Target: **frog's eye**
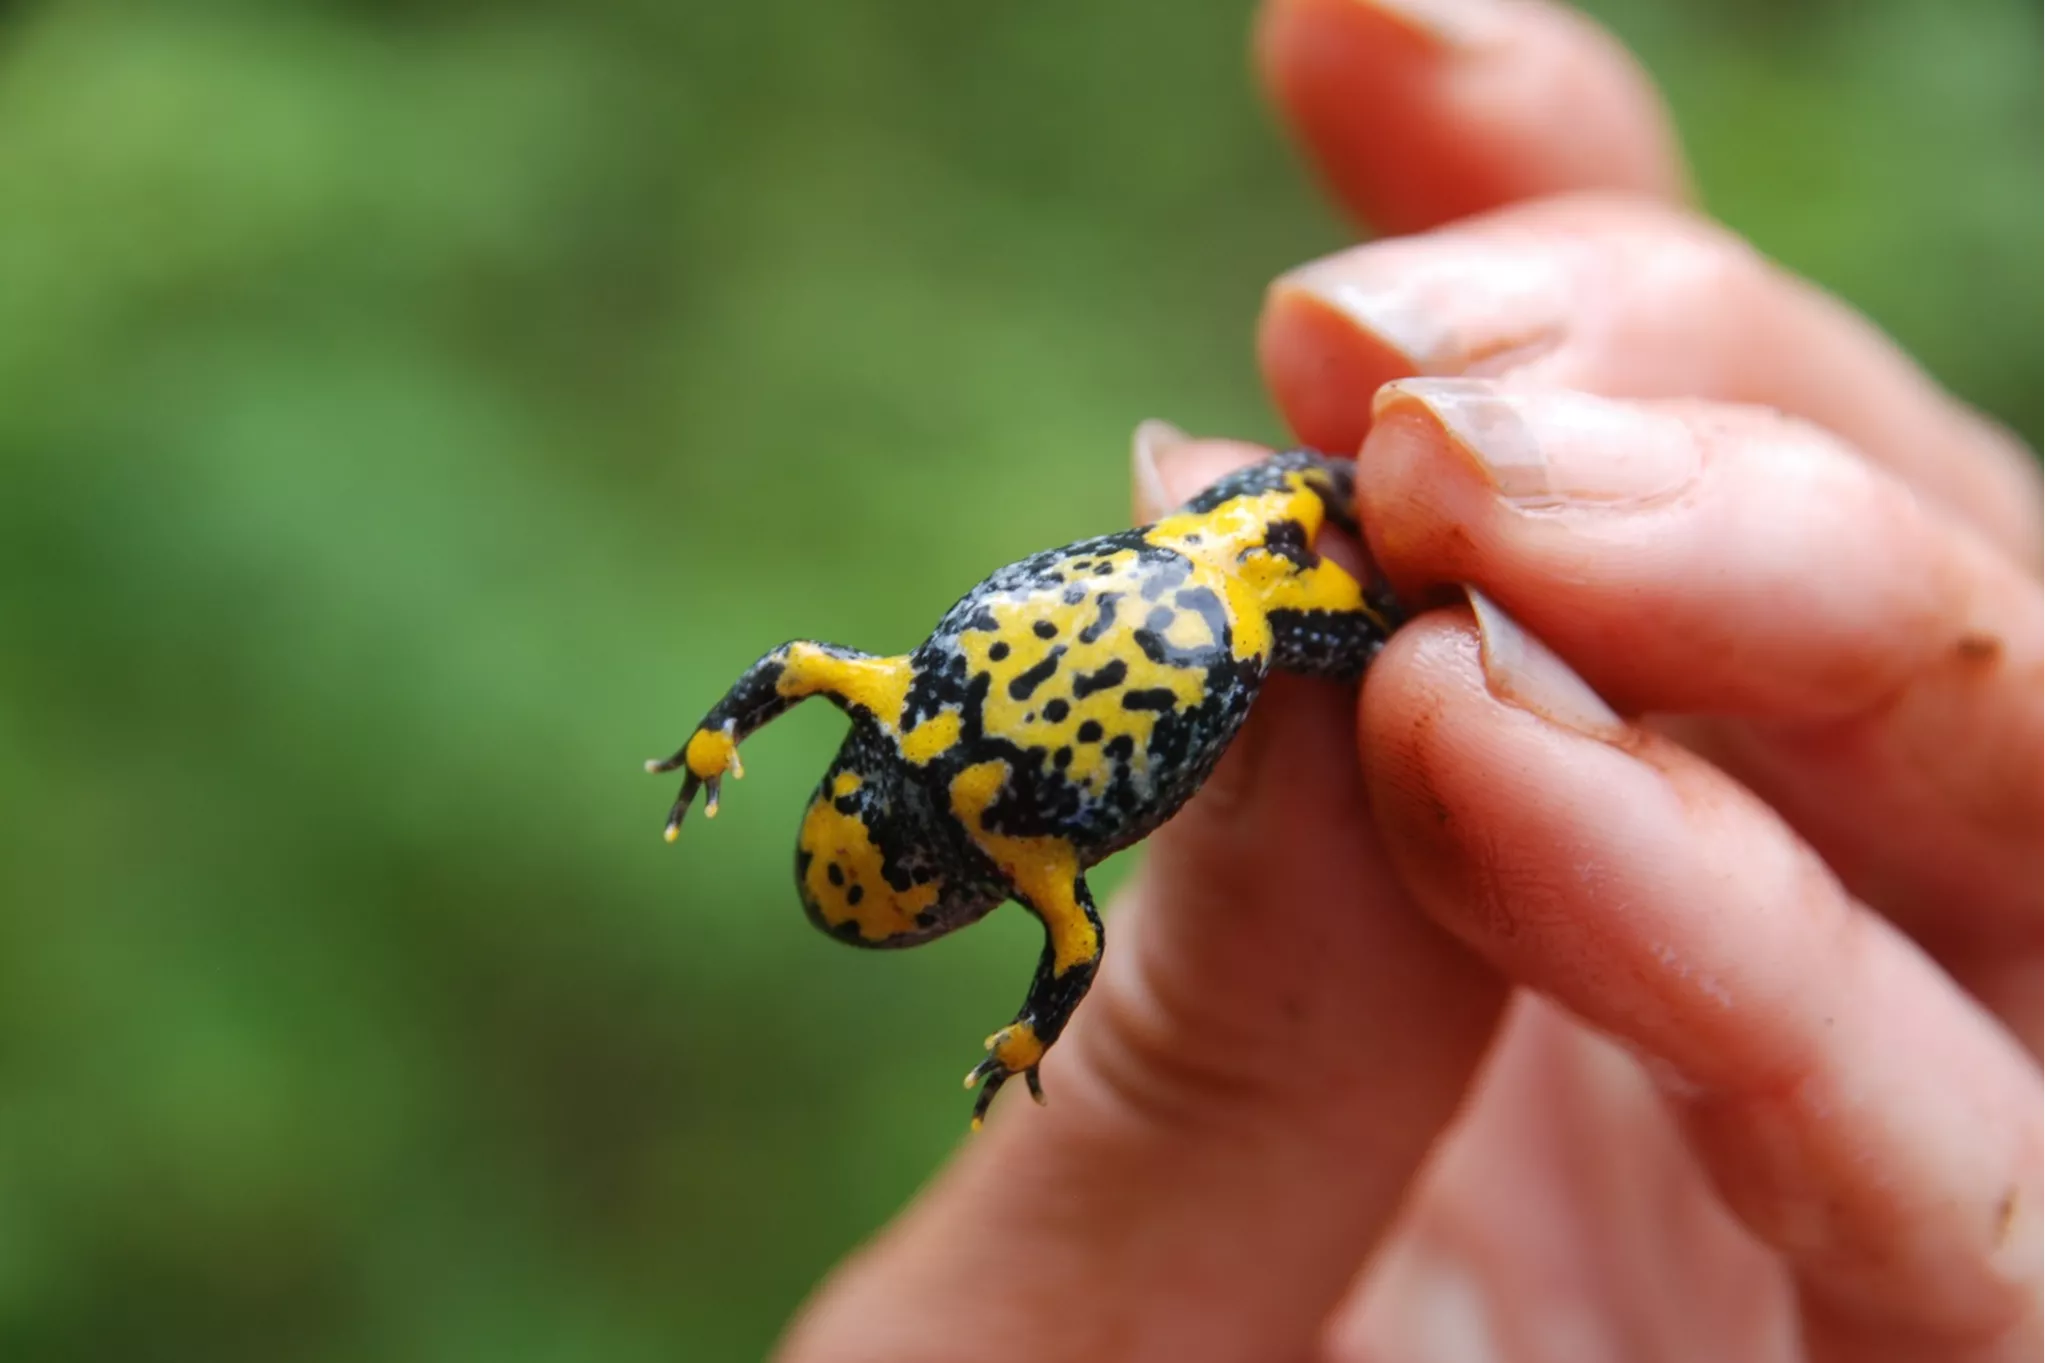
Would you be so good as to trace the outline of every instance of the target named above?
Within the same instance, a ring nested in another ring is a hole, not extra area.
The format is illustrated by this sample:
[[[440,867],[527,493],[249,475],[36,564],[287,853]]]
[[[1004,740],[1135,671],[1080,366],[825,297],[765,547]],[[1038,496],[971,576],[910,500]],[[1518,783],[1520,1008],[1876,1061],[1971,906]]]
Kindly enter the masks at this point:
[[[936,914],[942,886],[922,868],[914,870],[889,854],[911,850],[908,841],[889,836],[890,802],[880,789],[868,786],[856,772],[841,770],[830,777],[813,798],[801,825],[796,862],[798,888],[808,916],[823,930],[851,944],[873,947],[910,945],[945,931]]]

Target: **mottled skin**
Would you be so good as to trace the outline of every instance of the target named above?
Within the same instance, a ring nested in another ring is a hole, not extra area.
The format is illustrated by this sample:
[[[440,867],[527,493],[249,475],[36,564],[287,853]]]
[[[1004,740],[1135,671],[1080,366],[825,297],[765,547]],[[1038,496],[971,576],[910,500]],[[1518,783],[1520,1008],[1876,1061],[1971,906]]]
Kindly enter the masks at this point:
[[[737,743],[800,700],[823,694],[848,714],[853,727],[803,816],[795,872],[805,911],[821,929],[856,946],[908,947],[957,929],[1013,898],[1042,920],[1047,940],[1022,1009],[985,1043],[989,1054],[966,1079],[981,1082],[975,1124],[1008,1078],[1021,1073],[1039,1097],[1037,1067],[1092,981],[1102,952],[1102,927],[1082,873],[1160,826],[1201,785],[1241,726],[1267,674],[1275,669],[1346,679],[1358,678],[1395,623],[1391,605],[1310,547],[1326,516],[1354,530],[1350,464],[1295,450],[1232,474],[1159,523],[1041,553],[999,570],[961,599],[912,654],[883,658],[806,640],[782,645],[751,666],[674,756],[649,770],[688,770],[664,832],[672,839],[700,788],[713,815],[723,773],[739,774]]]

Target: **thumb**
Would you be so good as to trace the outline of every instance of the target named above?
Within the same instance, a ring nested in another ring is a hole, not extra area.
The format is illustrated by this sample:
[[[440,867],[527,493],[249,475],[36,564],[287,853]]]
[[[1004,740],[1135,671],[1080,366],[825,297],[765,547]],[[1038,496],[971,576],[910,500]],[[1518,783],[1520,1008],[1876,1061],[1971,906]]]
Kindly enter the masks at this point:
[[[1114,907],[1102,975],[1044,1068],[1048,1108],[1008,1101],[898,1222],[839,1273],[797,1323],[783,1355],[793,1363],[862,1359],[1032,1358],[1198,1360],[1281,1357],[1305,1350],[1394,1210],[1405,1184],[1454,1108],[1490,1035],[1504,995],[1500,981],[1419,914],[1395,886],[1367,820],[1356,746],[1356,695],[1335,683],[1276,677],[1212,780],[1152,842],[1149,861]],[[1142,497],[1184,499],[1223,469],[1259,456],[1252,446],[1194,441],[1149,422],[1137,439],[1135,479]]]

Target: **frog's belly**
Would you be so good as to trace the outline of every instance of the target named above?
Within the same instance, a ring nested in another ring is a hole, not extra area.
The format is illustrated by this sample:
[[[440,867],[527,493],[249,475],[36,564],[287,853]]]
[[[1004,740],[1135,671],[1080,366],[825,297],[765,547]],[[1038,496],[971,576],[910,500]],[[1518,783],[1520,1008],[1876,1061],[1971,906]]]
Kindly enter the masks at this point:
[[[1263,650],[1249,651],[1226,583],[1190,560],[1098,553],[1078,556],[1047,579],[984,601],[978,628],[962,629],[953,646],[964,656],[969,710],[962,758],[969,762],[999,758],[1011,766],[1006,789],[987,813],[992,830],[1019,836],[1062,836],[1090,861],[1139,839],[1172,814],[1203,781],[1243,721],[1263,675]]]

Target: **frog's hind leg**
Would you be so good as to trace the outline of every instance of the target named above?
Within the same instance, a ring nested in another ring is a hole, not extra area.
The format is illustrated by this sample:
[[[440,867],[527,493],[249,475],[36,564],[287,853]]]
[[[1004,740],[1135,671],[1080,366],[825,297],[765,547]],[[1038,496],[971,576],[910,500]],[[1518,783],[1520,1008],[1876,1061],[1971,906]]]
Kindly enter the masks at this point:
[[[1303,544],[1286,546],[1287,570],[1266,580],[1260,596],[1271,633],[1270,665],[1281,671],[1356,681],[1400,622],[1390,595],[1382,589],[1368,589],[1346,570]]]
[[[1285,608],[1269,610],[1268,619],[1272,632],[1272,667],[1283,671],[1348,681],[1357,681],[1392,633],[1386,617],[1370,606],[1349,609]]]
[[[1093,981],[1102,955],[1102,924],[1084,879],[1077,872],[1069,879],[1055,870],[1029,892],[1020,891],[1020,899],[1043,923],[1047,937],[1027,996],[1015,1019],[987,1039],[988,1056],[965,1077],[966,1087],[982,1084],[973,1109],[972,1124],[978,1129],[997,1092],[1011,1078],[1022,1073],[1035,1100],[1046,1101],[1038,1076],[1039,1061],[1058,1038]]]
[[[685,779],[664,827],[664,836],[671,841],[700,789],[706,793],[705,816],[716,816],[723,774],[742,775],[737,745],[749,735],[805,698],[824,695],[855,719],[893,730],[901,714],[911,672],[908,657],[877,657],[835,645],[799,639],[770,651],[750,666],[671,757],[645,763],[648,771],[657,773],[685,769]]]

